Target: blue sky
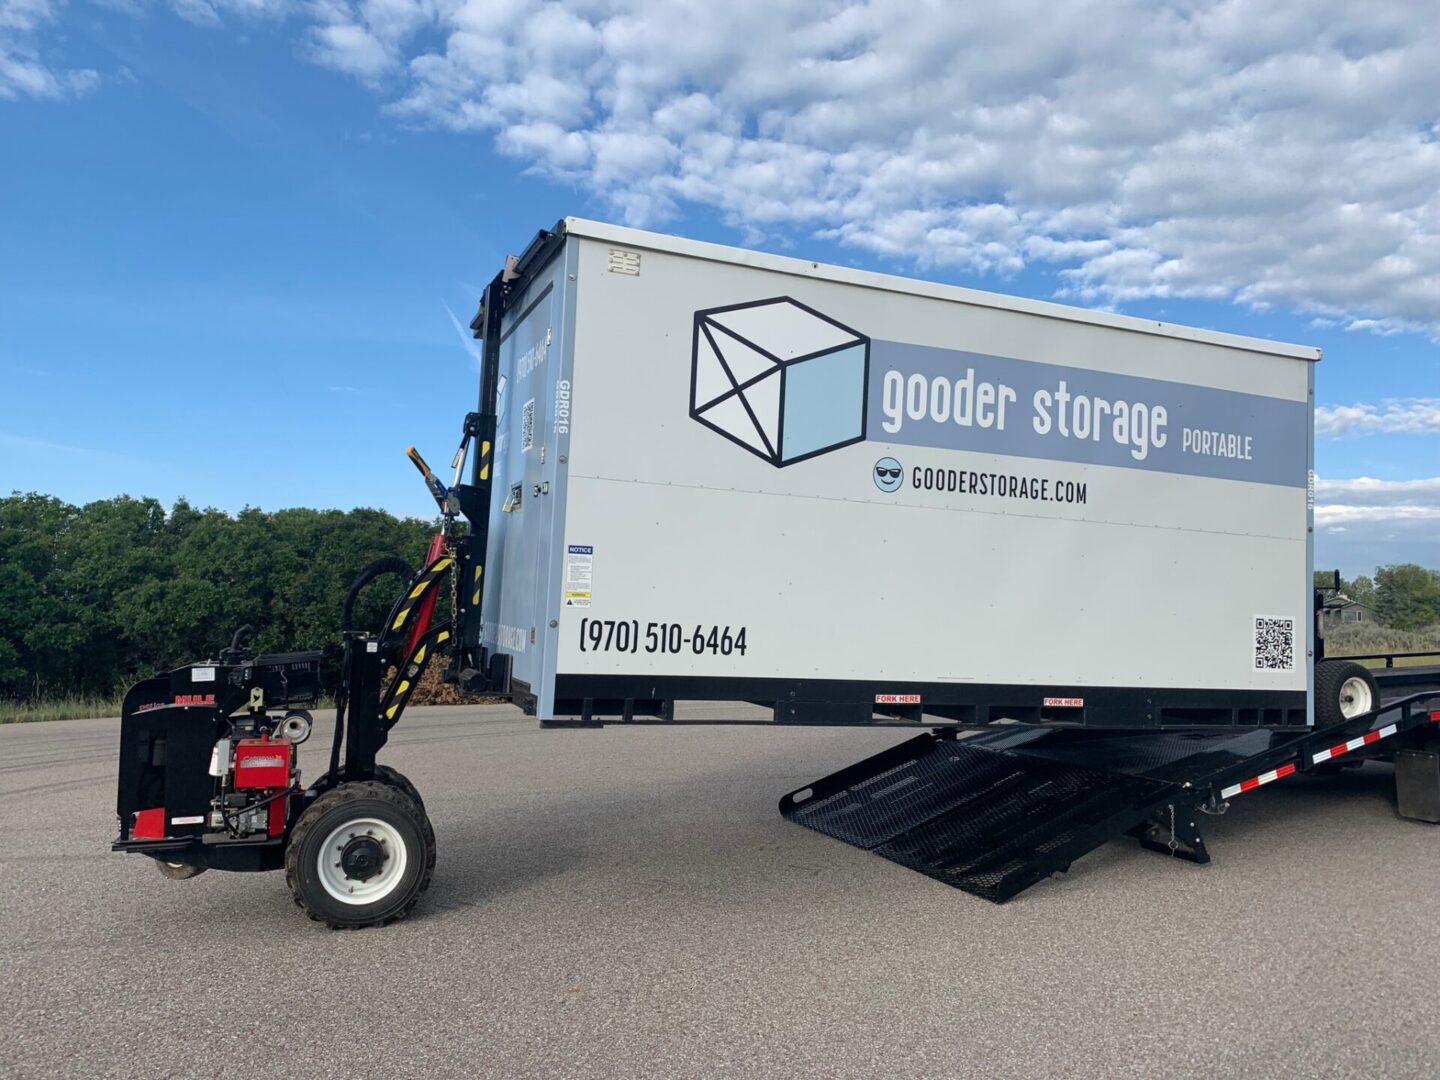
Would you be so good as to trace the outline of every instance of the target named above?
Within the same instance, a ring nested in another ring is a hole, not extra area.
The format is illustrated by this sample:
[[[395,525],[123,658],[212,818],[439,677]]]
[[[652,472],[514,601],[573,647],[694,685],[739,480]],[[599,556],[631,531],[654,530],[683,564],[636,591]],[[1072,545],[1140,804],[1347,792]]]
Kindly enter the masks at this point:
[[[1407,558],[1440,565],[1440,37],[1420,4],[1377,4],[1351,26],[1344,5],[1181,4],[1137,35],[1123,3],[1042,5],[1047,29],[1016,37],[941,7],[923,37],[904,37],[906,0],[850,4],[737,3],[719,24],[709,10],[660,0],[607,3],[225,0],[162,3],[0,0],[0,378],[0,489],[39,490],[78,502],[125,492],[217,506],[372,506],[425,515],[431,506],[402,455],[410,441],[444,461],[477,391],[474,361],[450,316],[469,322],[482,283],[538,229],[569,213],[950,282],[1321,346],[1318,558],[1353,573]],[[1075,19],[1093,56],[1075,50]]]

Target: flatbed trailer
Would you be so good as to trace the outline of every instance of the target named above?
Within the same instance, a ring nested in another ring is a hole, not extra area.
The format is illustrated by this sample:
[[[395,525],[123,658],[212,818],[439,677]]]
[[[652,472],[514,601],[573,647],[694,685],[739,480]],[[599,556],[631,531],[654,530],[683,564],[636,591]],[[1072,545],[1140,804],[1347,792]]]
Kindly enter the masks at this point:
[[[1434,774],[1440,740],[1440,692],[1430,690],[1391,701],[1372,713],[1304,733],[1276,730],[1199,730],[1164,734],[1079,730],[1017,723],[968,732],[952,727],[926,733],[788,794],[779,801],[784,818],[857,846],[985,899],[1001,902],[1049,876],[1067,870],[1074,860],[1113,839],[1131,835],[1146,849],[1201,864],[1211,861],[1200,827],[1203,816],[1224,814],[1232,800],[1273,782],[1328,766],[1358,764],[1368,758],[1396,755],[1402,816],[1440,823],[1440,800],[1426,774]]]
[[[1199,864],[1210,859],[1198,822],[1259,786],[1380,756],[1395,760],[1400,815],[1440,823],[1440,664],[1370,670],[1347,658],[1327,659],[1313,564],[1313,366],[1319,351],[783,259],[568,218],[540,235],[489,284],[471,329],[484,342],[479,408],[466,416],[449,486],[411,449],[443,524],[418,572],[386,559],[362,572],[346,602],[344,661],[327,769],[302,783],[298,755],[317,690],[320,653],[249,658],[241,647],[135,685],[123,703],[116,850],[146,854],[174,879],[211,869],[284,871],[298,906],[332,928],[381,925],[411,912],[435,867],[434,833],[417,786],[377,760],[428,663],[448,652],[447,678],[465,690],[513,701],[547,727],[756,722],[742,718],[676,719],[680,700],[751,702],[770,710],[769,725],[906,726],[921,734],[783,797],[782,816],[992,901],[1004,901],[1117,837]],[[355,593],[387,571],[406,581],[378,634],[349,624]],[[431,618],[448,590],[448,619]]]

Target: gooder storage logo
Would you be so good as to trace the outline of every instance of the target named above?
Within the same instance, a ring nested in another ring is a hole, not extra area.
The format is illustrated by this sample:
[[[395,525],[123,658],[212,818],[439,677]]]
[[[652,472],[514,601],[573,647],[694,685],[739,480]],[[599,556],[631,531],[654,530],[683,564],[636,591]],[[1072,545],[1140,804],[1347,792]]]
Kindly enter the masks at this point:
[[[890,447],[911,446],[1303,487],[1308,483],[1309,411],[1305,402],[1120,373],[871,338],[787,296],[694,312],[690,417],[779,469],[859,442],[867,437],[867,418],[875,418],[869,437]]]
[[[782,297],[697,311],[694,317],[690,417],[778,468],[784,467],[864,440],[869,393],[870,338],[790,298]]]

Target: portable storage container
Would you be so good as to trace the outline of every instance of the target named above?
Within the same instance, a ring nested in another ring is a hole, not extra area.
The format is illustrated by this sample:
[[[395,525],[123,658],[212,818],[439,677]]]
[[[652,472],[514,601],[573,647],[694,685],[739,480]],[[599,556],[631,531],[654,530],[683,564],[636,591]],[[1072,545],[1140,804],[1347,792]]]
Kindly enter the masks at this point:
[[[1102,727],[1306,722],[1313,639],[1311,570],[1313,366],[1316,350],[702,243],[567,218],[514,265],[500,333],[495,479],[483,606],[483,645],[510,657],[519,698],[543,720],[669,714],[675,700],[744,700],[774,706],[777,721],[866,722],[876,716],[1069,721]]]

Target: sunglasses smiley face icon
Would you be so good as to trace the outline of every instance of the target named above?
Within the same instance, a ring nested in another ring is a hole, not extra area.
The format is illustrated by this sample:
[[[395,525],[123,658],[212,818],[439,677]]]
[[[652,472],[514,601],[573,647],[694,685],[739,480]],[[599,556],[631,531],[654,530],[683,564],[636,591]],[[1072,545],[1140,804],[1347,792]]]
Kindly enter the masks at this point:
[[[873,467],[872,478],[877,488],[886,493],[893,493],[901,487],[903,480],[903,468],[897,460],[891,457],[886,457],[877,461]]]

